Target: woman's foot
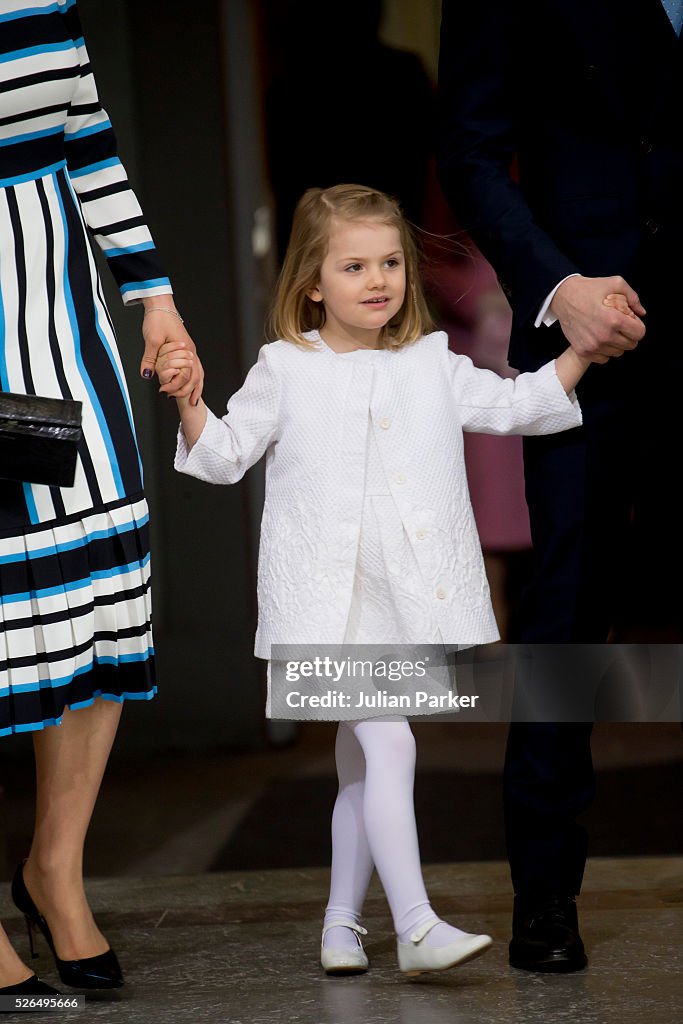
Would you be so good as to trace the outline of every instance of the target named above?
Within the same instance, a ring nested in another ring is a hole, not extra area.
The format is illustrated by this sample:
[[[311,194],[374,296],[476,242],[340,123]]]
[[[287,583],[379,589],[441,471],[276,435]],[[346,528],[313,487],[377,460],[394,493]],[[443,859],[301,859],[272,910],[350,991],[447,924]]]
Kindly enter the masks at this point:
[[[57,955],[62,960],[71,961],[94,957],[109,951],[109,944],[95,922],[84,891],[82,876],[69,877],[63,872],[36,869],[30,858],[23,865],[23,877],[24,883],[36,907],[49,926]]]
[[[11,988],[29,980],[34,974],[20,958],[11,944],[4,929],[0,925],[0,989]]]
[[[449,925],[436,917],[417,927],[409,936],[398,937],[397,950],[400,970],[410,976],[418,975],[423,972],[438,971],[450,968],[479,956],[492,945],[491,936],[468,933]]]
[[[70,959],[59,957],[50,927],[45,917],[37,906],[25,883],[23,865],[19,864],[15,873],[11,888],[13,900],[18,909],[24,913],[28,928],[31,950],[35,957],[34,944],[35,932],[40,930],[52,953],[62,982],[73,987],[91,989],[105,989],[121,987],[125,982],[115,952],[109,946],[104,952],[87,955],[81,955]]]
[[[59,991],[43,982],[34,974],[30,974],[28,978],[21,982],[6,986],[0,987],[0,996],[58,996],[63,995]]]
[[[369,965],[360,937],[367,934],[367,930],[351,921],[338,921],[325,926],[322,933],[321,948],[321,965],[328,974],[339,974],[360,973],[366,971]]]

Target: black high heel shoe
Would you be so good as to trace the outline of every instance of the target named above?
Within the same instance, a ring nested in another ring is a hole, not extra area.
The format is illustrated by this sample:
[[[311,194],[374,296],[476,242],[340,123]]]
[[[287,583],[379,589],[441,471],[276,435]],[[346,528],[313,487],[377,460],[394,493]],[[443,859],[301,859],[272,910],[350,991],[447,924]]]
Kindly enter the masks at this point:
[[[41,931],[53,955],[60,978],[64,984],[72,987],[90,989],[105,989],[122,987],[124,981],[120,966],[113,949],[92,957],[68,961],[62,960],[57,956],[50,930],[44,918],[37,909],[26,887],[23,876],[23,864],[18,864],[12,883],[11,892],[14,905],[25,915],[31,953],[35,959],[38,955],[35,949],[34,935],[36,928]]]
[[[62,993],[43,982],[34,974],[27,979],[19,983],[10,986],[0,987],[0,996],[7,995],[29,996],[30,995],[46,996],[53,995],[62,995]]]

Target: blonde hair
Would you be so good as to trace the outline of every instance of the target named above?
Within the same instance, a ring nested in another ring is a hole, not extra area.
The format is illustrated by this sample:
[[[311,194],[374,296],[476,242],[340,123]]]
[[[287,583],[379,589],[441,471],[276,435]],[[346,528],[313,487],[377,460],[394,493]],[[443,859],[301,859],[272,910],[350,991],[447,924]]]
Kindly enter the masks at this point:
[[[277,286],[273,308],[269,322],[271,336],[310,348],[314,343],[303,337],[304,332],[321,328],[325,322],[324,302],[314,302],[307,294],[319,283],[321,266],[328,252],[332,217],[356,221],[376,221],[398,228],[405,261],[406,293],[401,309],[381,331],[379,341],[380,347],[397,348],[415,341],[433,327],[419,275],[419,255],[413,235],[396,201],[378,190],[355,184],[340,184],[327,189],[313,188],[306,191],[296,206],[289,243]]]

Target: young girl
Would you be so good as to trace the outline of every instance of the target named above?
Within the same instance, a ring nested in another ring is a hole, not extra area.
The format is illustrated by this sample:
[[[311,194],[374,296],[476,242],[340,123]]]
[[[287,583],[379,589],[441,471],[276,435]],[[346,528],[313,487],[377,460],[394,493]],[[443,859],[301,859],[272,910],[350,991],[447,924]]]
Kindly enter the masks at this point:
[[[589,364],[569,349],[536,372],[505,380],[449,351],[445,333],[430,333],[432,326],[421,289],[415,245],[395,201],[367,187],[344,185],[308,191],[298,205],[272,318],[277,341],[264,345],[242,388],[228,402],[228,414],[220,421],[201,403],[178,399],[181,420],[175,468],[212,483],[235,483],[266,452],[266,490],[258,574],[259,618],[255,654],[269,660],[272,644],[406,643],[480,644],[498,639],[468,494],[463,457],[462,429],[498,433],[549,433],[579,426],[582,415],[572,390]],[[361,911],[374,865],[386,893],[396,930],[399,968],[408,975],[451,967],[480,954],[492,943],[488,935],[469,934],[439,919],[431,908],[422,877],[413,805],[415,742],[406,718],[393,716],[339,723],[336,748],[339,791],[333,813],[331,889],[323,926],[321,963],[328,973],[364,971],[369,964],[361,943]],[[166,346],[156,363],[162,391],[194,361],[190,354]]]

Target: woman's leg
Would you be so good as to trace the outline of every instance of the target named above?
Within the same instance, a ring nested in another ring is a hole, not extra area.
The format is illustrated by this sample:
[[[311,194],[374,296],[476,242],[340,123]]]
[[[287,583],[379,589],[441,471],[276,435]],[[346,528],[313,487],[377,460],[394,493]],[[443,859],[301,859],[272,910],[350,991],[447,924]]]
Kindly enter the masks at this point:
[[[328,927],[336,920],[351,920],[359,925],[362,908],[373,869],[373,862],[365,831],[363,816],[363,801],[365,770],[365,756],[348,723],[340,722],[337,732],[335,751],[339,788],[332,816],[332,860],[330,893],[323,924]],[[325,933],[324,944],[327,948],[357,949],[358,941],[354,932],[347,927],[331,928]]]
[[[363,819],[369,848],[387,897],[398,938],[406,943],[417,927],[437,916],[431,908],[423,881],[414,810],[413,792],[415,764],[415,740],[406,719],[394,717],[349,723],[350,729],[361,747],[365,758],[365,781],[363,789]],[[453,942],[466,933],[442,922],[431,930],[424,939],[425,946],[442,946]]]
[[[10,943],[4,928],[0,924],[0,988],[16,985],[31,977],[33,973],[19,957]]]
[[[92,705],[73,711],[65,710],[61,725],[34,733],[37,790],[35,827],[32,845],[24,870],[24,879],[29,893],[50,927],[58,956],[65,961],[86,958],[106,952],[109,946],[94,920],[86,899],[83,881],[83,850],[85,838],[122,711],[122,703],[96,699]]]

